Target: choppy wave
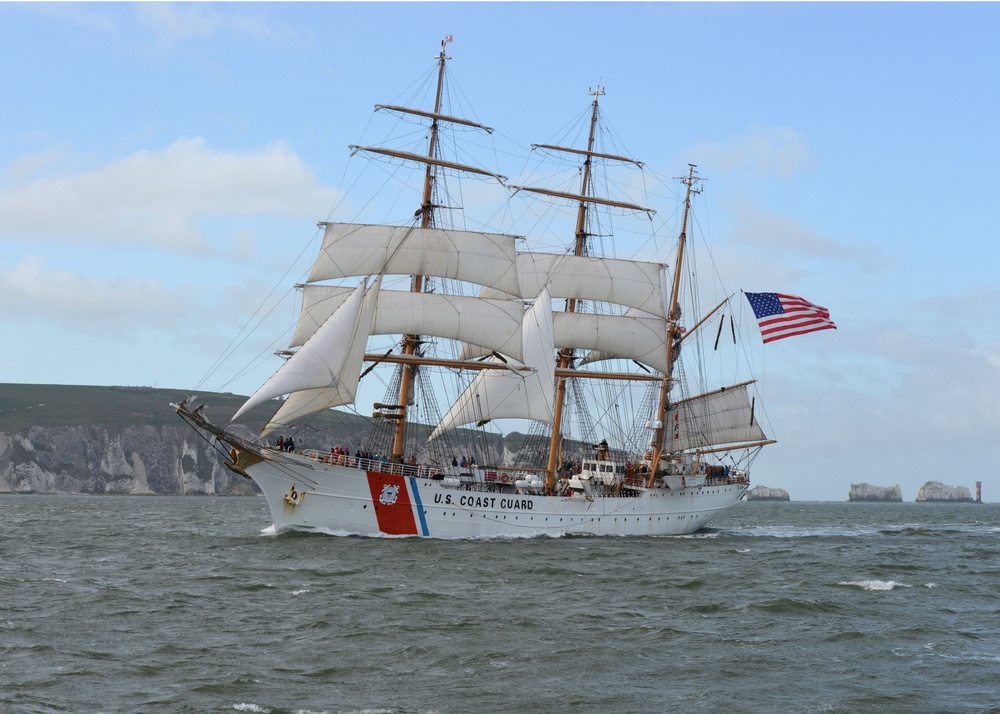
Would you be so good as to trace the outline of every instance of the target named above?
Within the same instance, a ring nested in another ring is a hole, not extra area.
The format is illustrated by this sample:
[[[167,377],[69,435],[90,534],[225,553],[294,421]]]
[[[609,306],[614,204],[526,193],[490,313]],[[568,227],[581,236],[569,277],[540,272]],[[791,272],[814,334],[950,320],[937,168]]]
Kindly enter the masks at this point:
[[[720,529],[719,533],[729,536],[763,538],[790,539],[819,538],[849,538],[869,536],[877,533],[877,529],[873,527],[848,526],[844,527],[834,526],[819,526],[769,525],[735,529]]]
[[[225,710],[263,714],[430,714],[437,711],[683,711],[694,714],[728,711],[924,714],[962,710],[957,703],[989,701],[995,694],[975,683],[996,681],[1000,627],[995,594],[996,550],[984,535],[1000,520],[1000,506],[977,506],[976,521],[964,524],[957,509],[806,504],[731,509],[695,536],[654,538],[538,537],[437,540],[260,533],[267,515],[258,499],[164,499],[0,496],[0,524],[12,510],[45,507],[0,538],[0,712],[161,711],[170,714]]]

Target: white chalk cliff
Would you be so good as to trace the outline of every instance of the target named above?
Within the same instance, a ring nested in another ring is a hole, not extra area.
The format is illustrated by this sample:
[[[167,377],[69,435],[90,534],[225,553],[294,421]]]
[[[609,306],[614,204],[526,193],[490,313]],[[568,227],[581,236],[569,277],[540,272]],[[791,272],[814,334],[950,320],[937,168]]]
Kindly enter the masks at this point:
[[[748,501],[791,501],[788,493],[785,489],[767,487],[762,485],[758,485],[748,491],[746,497]]]
[[[893,486],[878,486],[866,483],[851,484],[848,501],[869,502],[867,501],[884,502],[900,502],[903,500],[900,486],[897,484]]]
[[[915,500],[918,502],[971,502],[974,500],[968,488],[963,486],[950,486],[938,481],[928,481],[919,489]]]
[[[253,484],[225,468],[219,454],[208,441],[202,439],[183,424],[172,427],[137,426],[118,429],[90,426],[32,427],[16,432],[0,432],[0,493],[64,493],[248,495],[258,492]]]

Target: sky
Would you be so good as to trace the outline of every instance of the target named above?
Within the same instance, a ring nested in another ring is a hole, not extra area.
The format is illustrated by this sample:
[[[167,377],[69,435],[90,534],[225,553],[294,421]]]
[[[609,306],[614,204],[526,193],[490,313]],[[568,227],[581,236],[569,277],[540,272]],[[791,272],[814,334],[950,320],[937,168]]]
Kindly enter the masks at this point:
[[[585,92],[599,81],[608,91],[601,104],[627,146],[665,175],[678,176],[693,162],[707,180],[704,195],[728,284],[747,290],[794,293],[828,308],[838,328],[759,346],[772,445],[754,463],[753,482],[787,490],[793,500],[845,500],[852,483],[900,484],[906,502],[929,480],[983,489],[984,501],[1000,498],[995,466],[1000,438],[1000,244],[996,214],[1000,147],[998,87],[1000,4],[990,3],[227,3],[0,3],[0,281],[0,384],[139,385],[252,393],[277,365],[212,370],[271,291],[300,277],[291,266],[316,245],[316,222],[336,217],[349,150],[365,133],[374,103],[391,103],[432,65],[444,36],[465,101],[512,146],[543,141],[591,101]],[[277,308],[285,324],[298,313],[291,303]]]

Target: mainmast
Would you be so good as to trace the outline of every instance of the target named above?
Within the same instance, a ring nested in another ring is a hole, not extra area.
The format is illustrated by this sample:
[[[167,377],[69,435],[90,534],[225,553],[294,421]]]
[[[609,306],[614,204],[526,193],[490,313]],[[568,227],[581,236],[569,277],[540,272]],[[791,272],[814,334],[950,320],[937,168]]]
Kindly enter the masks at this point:
[[[535,187],[511,186],[516,191],[524,190],[539,194],[578,202],[574,250],[572,255],[579,257],[586,255],[587,251],[589,205],[593,204],[643,212],[652,215],[653,211],[640,205],[592,195],[590,191],[591,186],[592,160],[596,158],[633,164],[642,168],[642,163],[628,157],[594,151],[599,115],[599,97],[605,94],[603,88],[599,85],[588,94],[594,97],[586,150],[536,143],[532,148],[568,153],[584,157],[580,192],[576,194]],[[556,480],[555,475],[561,448],[561,425],[566,396],[566,380],[574,377],[574,370],[570,369],[573,361],[573,349],[563,348],[557,353],[556,388],[548,461],[545,470],[545,491],[550,494],[554,489]],[[574,313],[577,309],[577,299],[568,297],[566,304],[566,313]]]
[[[437,78],[433,110],[429,111],[397,105],[377,104],[375,110],[408,115],[430,120],[428,140],[425,152],[406,151],[388,147],[351,145],[352,154],[361,152],[419,164],[425,169],[421,200],[411,228],[416,231],[426,231],[441,227],[437,218],[437,209],[445,207],[438,204],[438,180],[442,170],[492,177],[503,184],[507,178],[480,167],[463,164],[441,156],[441,132],[445,126],[456,125],[471,127],[490,134],[494,129],[470,120],[442,113],[446,62],[452,58],[445,53],[446,44],[453,39],[449,35],[441,44],[441,50],[437,57]],[[399,392],[394,404],[375,404],[376,412],[373,416],[393,421],[391,455],[392,461],[400,461],[404,454],[408,407],[412,405],[413,386],[420,366],[438,363],[420,356],[421,334],[404,333],[401,340],[401,348],[396,360],[385,355],[376,357],[366,356],[366,361],[383,362],[397,362],[400,366]],[[425,293],[428,289],[426,275],[413,273],[411,277],[410,293]],[[451,360],[457,368],[471,368],[459,361]],[[340,274],[327,277],[345,277]]]
[[[686,242],[686,227],[689,219],[691,196],[701,190],[693,188],[701,179],[695,175],[696,166],[689,163],[689,175],[681,179],[687,188],[677,254],[674,269],[674,278],[669,311],[667,317],[667,326],[668,336],[666,350],[666,359],[668,372],[661,386],[654,430],[654,445],[650,470],[647,486],[653,488],[663,449],[663,442],[666,427],[665,423],[670,385],[673,377],[673,369],[674,351],[683,334],[679,325],[680,316],[679,296],[685,246]]]
[[[605,93],[599,84],[589,95],[594,96],[587,147],[583,167],[580,193],[581,199],[578,204],[574,251],[574,256],[583,256],[586,248],[587,232],[586,232],[588,204],[583,198],[587,196],[590,183],[591,166],[597,123],[599,102],[598,97]],[[552,493],[555,486],[555,472],[561,449],[561,422],[565,399],[567,378],[559,375],[556,382],[556,394],[548,460],[545,473],[545,493]],[[557,369],[566,370],[572,362],[573,349],[564,348],[558,352]],[[568,298],[566,305],[566,312],[572,313],[576,311],[576,299]]]

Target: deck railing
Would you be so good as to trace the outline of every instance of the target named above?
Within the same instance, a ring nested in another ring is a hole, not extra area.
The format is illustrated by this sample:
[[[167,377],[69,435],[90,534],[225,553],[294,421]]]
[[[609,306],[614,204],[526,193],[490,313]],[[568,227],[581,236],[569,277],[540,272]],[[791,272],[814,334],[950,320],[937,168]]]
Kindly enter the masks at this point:
[[[381,458],[359,458],[355,456],[337,455],[310,449],[300,452],[302,456],[322,463],[367,471],[371,471],[407,477],[430,478],[440,473],[440,469],[426,465],[393,463]]]

